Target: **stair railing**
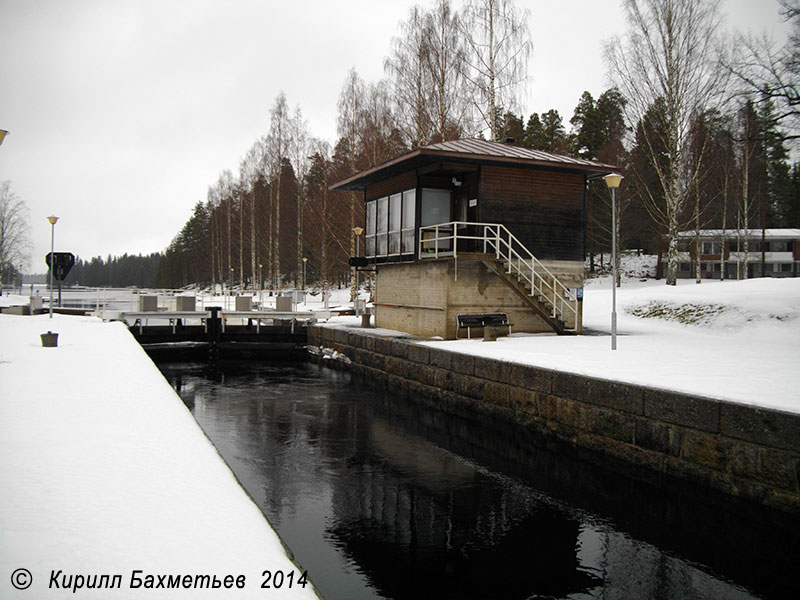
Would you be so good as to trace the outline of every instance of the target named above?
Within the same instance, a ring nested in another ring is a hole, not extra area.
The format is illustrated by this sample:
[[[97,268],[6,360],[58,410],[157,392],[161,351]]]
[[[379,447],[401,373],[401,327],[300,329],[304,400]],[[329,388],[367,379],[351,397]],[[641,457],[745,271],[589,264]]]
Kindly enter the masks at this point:
[[[577,324],[577,299],[566,286],[551,273],[503,224],[456,222],[450,222],[421,227],[419,231],[419,259],[453,256],[457,261],[459,240],[473,240],[482,244],[484,254],[492,255],[504,265],[506,274],[530,285],[529,295],[537,298],[551,310],[551,317],[556,318],[566,324],[571,316],[573,323]],[[479,232],[470,235],[470,230]],[[575,326],[567,329],[575,331]],[[462,228],[467,231],[459,233]]]

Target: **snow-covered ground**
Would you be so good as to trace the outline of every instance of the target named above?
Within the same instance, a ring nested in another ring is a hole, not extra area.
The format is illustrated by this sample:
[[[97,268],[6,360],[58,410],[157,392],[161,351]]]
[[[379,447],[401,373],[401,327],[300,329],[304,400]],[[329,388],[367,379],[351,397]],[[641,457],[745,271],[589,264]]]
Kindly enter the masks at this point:
[[[634,257],[627,267],[631,275],[617,290],[618,333],[616,350],[612,351],[610,342],[612,293],[610,276],[587,280],[584,296],[584,324],[586,336],[535,335],[518,333],[487,343],[477,340],[439,341],[422,342],[458,352],[495,358],[592,376],[800,413],[800,279],[753,279],[746,281],[710,281],[678,280],[678,286],[666,286],[663,280],[639,280],[640,272],[648,269],[648,257]],[[341,317],[330,322],[334,326],[359,326],[356,317]],[[335,303],[346,304],[346,295],[334,295]],[[403,333],[386,331],[386,335]]]
[[[612,297],[610,277],[589,281],[584,294],[584,326],[590,335],[570,336],[514,334],[491,343],[470,340],[427,342],[456,351],[584,374],[592,376],[673,390],[800,413],[800,279],[756,279],[745,281],[705,281],[698,285],[692,280],[679,280],[678,286],[666,286],[663,281],[626,280],[617,291],[618,334],[616,350],[612,351],[610,342]]]
[[[287,588],[288,574],[300,575],[262,514],[245,493],[168,384],[121,324],[88,317],[0,315],[0,535],[0,598],[44,598],[65,596],[64,589],[49,589],[51,572],[59,584],[94,575],[121,575],[121,589],[77,593],[106,598],[255,597],[315,597],[311,586]],[[590,335],[568,336],[515,334],[487,343],[478,340],[424,341],[452,350],[800,413],[800,279],[760,279],[740,282],[682,281],[672,288],[659,281],[626,280],[618,292],[618,350],[610,350],[611,280],[604,278],[588,281],[584,296],[584,325]],[[245,590],[129,589],[133,571],[142,570],[140,577],[166,575],[246,576]],[[284,572],[282,589],[260,590],[265,570]],[[42,348],[38,335],[50,329],[59,333],[59,348]],[[34,579],[30,590],[16,591],[10,581],[25,582],[28,576],[17,569],[27,569]],[[356,327],[358,318],[333,317],[332,326]],[[334,292],[330,305],[347,305],[347,289]],[[28,298],[3,295],[0,305],[23,304]],[[320,296],[298,306],[298,310],[320,309]]]
[[[0,316],[0,598],[54,598],[59,597],[126,598],[316,598],[312,585],[298,586],[301,571],[289,559],[275,531],[245,492],[176,394],[121,323],[106,323],[92,317]],[[189,576],[191,588],[161,589],[159,576]],[[51,330],[59,333],[58,348],[42,348],[40,334]],[[274,574],[271,589],[261,589],[265,571],[282,572],[280,590]],[[114,589],[86,589],[105,581],[107,587],[120,574],[120,585]],[[202,576],[216,577],[222,587],[209,590]],[[15,590],[12,584],[23,585],[33,578],[29,589]],[[14,304],[16,299],[2,296],[4,304]],[[74,594],[62,588],[79,588]]]

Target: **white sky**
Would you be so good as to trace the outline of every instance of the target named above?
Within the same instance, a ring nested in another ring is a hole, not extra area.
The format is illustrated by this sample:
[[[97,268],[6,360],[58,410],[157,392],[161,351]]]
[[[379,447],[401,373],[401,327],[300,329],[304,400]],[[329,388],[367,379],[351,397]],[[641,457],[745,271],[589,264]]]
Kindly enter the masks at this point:
[[[291,106],[300,105],[314,135],[335,142],[336,102],[348,70],[354,67],[365,81],[376,81],[383,76],[383,61],[400,20],[405,18],[413,0],[111,0],[0,0],[0,128],[11,131],[0,149],[0,180],[11,180],[15,191],[28,204],[34,245],[30,271],[45,272],[44,256],[50,249],[50,226],[45,217],[53,213],[61,218],[56,227],[56,251],[69,251],[85,257],[145,253],[164,250],[224,168],[238,173],[239,162],[254,141],[269,129],[269,110],[280,91],[285,91]],[[601,41],[626,30],[617,0],[517,0],[517,6],[530,9],[534,51],[524,115],[556,108],[567,123],[584,89],[597,96],[607,87],[601,52]],[[782,32],[776,0],[722,0],[730,27],[756,32]]]

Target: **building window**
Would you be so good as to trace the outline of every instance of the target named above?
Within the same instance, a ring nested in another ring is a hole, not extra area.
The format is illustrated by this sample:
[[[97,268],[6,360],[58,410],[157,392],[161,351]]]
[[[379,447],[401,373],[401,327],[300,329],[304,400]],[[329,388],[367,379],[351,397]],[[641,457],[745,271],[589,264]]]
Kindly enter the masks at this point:
[[[376,209],[377,201],[371,201],[366,203],[366,216],[365,239],[366,241],[365,256],[370,257],[374,257],[376,248]]]
[[[389,196],[389,244],[388,255],[396,255],[400,254],[401,233],[401,214],[402,194],[399,193]]]
[[[702,243],[702,254],[707,255],[716,255],[721,254],[721,244],[718,242],[711,242],[707,241]]]
[[[366,256],[370,258],[404,254],[410,254],[414,252],[415,208],[416,193],[414,189],[370,201],[366,203]]]
[[[421,214],[421,226],[433,225],[446,223],[451,221],[450,214],[451,194],[450,190],[424,188],[422,191]]]
[[[377,256],[386,256],[388,253],[388,213],[389,197],[384,197],[377,200]]]
[[[416,201],[416,190],[412,189],[403,192],[402,223],[402,252],[405,254],[410,254],[415,252],[415,237],[414,233],[415,227]]]
[[[774,241],[770,243],[770,250],[774,252],[791,252],[791,241]]]

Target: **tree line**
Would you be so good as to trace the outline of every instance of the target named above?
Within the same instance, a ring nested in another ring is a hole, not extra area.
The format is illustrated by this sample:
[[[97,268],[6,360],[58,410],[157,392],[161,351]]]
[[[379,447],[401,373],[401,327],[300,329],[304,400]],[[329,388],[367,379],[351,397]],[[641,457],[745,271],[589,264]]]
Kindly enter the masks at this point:
[[[384,61],[385,79],[367,83],[352,69],[345,79],[337,103],[337,139],[334,146],[312,134],[298,104],[293,110],[282,92],[271,106],[269,128],[247,151],[237,171],[223,170],[159,260],[154,277],[157,286],[178,287],[194,283],[243,287],[301,285],[303,279],[355,286],[346,258],[357,253],[353,228],[364,221],[362,197],[352,192],[329,193],[328,185],[421,145],[465,137],[514,138],[520,146],[615,164],[625,177],[618,193],[618,223],[611,224],[610,195],[602,181],[590,181],[587,192],[587,253],[593,265],[595,255],[611,248],[611,231],[617,231],[620,248],[633,247],[666,254],[667,283],[674,283],[677,271],[678,231],[689,229],[751,230],[766,227],[800,227],[800,165],[790,162],[789,147],[799,136],[800,0],[779,0],[793,33],[781,47],[767,40],[725,33],[717,0],[624,0],[627,33],[604,43],[604,56],[612,86],[595,97],[589,90],[580,97],[567,127],[556,110],[526,115],[521,109],[532,47],[528,11],[519,11],[512,0],[468,0],[457,6],[449,0],[438,0],[429,8],[413,6],[391,41]]]
[[[787,145],[797,136],[798,6],[797,0],[782,2],[784,14],[795,30],[783,49],[740,36],[735,38],[723,34],[718,2],[711,0],[627,0],[623,7],[628,23],[627,35],[606,42],[604,52],[613,86],[595,98],[588,90],[579,98],[568,127],[555,109],[526,116],[518,110],[532,46],[527,24],[531,15],[516,8],[511,0],[470,0],[456,10],[449,0],[438,0],[431,9],[412,6],[384,60],[386,78],[376,83],[364,82],[354,70],[348,74],[338,98],[337,142],[333,148],[310,134],[299,106],[292,111],[281,93],[272,108],[269,131],[251,146],[237,173],[223,172],[166,252],[158,277],[162,286],[202,282],[247,286],[263,280],[273,286],[301,283],[304,266],[308,280],[355,284],[345,260],[356,253],[353,227],[363,222],[363,203],[355,192],[328,194],[329,184],[421,145],[472,136],[513,137],[520,146],[615,164],[626,177],[617,195],[619,246],[667,254],[666,281],[674,283],[677,271],[678,231],[689,229],[747,230],[800,225],[800,165],[790,165]],[[590,259],[611,247],[610,196],[602,181],[592,181],[587,192],[587,253]]]

